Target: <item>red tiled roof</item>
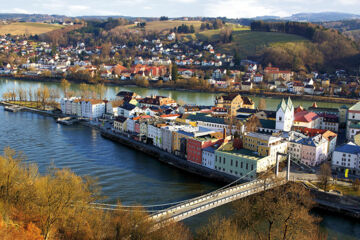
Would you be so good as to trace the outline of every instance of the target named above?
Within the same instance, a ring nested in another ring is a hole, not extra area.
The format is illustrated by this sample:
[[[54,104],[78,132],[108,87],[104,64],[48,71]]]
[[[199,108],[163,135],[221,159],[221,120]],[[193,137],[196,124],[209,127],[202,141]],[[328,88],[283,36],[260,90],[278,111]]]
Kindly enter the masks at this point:
[[[300,111],[302,112],[298,112],[294,114],[294,121],[299,122],[311,122],[315,120],[320,117],[315,113],[314,112]]]
[[[161,115],[160,117],[163,118],[174,117],[178,117],[181,115],[177,114],[169,114],[165,115]]]

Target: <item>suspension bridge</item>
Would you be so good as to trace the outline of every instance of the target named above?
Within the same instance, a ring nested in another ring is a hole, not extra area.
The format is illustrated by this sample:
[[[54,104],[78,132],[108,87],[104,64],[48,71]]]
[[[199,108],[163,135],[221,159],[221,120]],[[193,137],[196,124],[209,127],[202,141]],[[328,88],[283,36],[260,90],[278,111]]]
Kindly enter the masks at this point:
[[[269,178],[259,179],[260,175],[256,180],[240,184],[238,183],[248,175],[252,174],[256,169],[250,172],[246,175],[227,185],[221,188],[207,194],[187,200],[176,202],[162,204],[142,206],[121,206],[121,208],[117,205],[93,203],[94,207],[107,210],[132,211],[144,211],[152,214],[148,217],[158,225],[168,222],[178,222],[190,217],[212,209],[245,197],[258,193],[286,184],[290,179],[290,164],[291,160],[290,155],[278,153],[276,157],[276,165],[271,169],[275,168],[275,175],[277,178]],[[287,163],[286,178],[279,178],[279,156],[287,157]],[[171,206],[162,210],[146,210],[146,208],[163,207],[167,206]]]

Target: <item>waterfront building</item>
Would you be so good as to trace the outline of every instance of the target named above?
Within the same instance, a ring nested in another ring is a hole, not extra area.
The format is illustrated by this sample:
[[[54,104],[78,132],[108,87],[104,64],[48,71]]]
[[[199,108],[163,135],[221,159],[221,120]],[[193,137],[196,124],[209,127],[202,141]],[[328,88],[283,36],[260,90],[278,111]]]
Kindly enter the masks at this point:
[[[209,135],[198,137],[188,138],[187,141],[187,145],[186,149],[187,153],[187,160],[198,164],[202,164],[202,153],[203,149],[211,146],[215,144],[219,141],[219,139],[212,137],[210,133]]]
[[[76,100],[78,100],[78,98],[74,97],[70,98],[62,98],[60,101],[60,108],[63,114],[72,115],[77,115],[72,113],[74,112],[73,110],[73,102]]]
[[[135,131],[135,120],[131,118],[125,118],[127,119],[126,124],[126,132],[130,133],[134,133]]]
[[[184,157],[186,157],[187,149],[187,140],[190,138],[205,136],[210,134],[214,134],[216,132],[212,130],[207,128],[201,127],[195,127],[188,125],[184,125],[182,128],[174,132],[173,133],[173,152],[177,155]]]
[[[100,100],[91,99],[89,100],[83,100],[81,103],[82,111],[82,117],[93,119],[102,117],[105,112],[105,105],[104,101]]]
[[[256,178],[258,173],[265,171],[275,165],[277,159],[272,159],[270,156],[262,157],[249,150],[243,148],[239,149],[234,148],[233,142],[229,142],[223,144],[219,149],[215,150],[215,162],[214,166],[215,170],[222,172],[239,177],[241,177],[245,180],[252,180]]]
[[[126,131],[127,127],[126,126],[127,119],[123,117],[119,116],[117,117],[115,117],[113,125],[113,130],[118,133],[122,133]]]
[[[215,103],[216,107],[222,108],[226,108],[228,110],[228,114],[231,116],[236,116],[236,111],[240,108],[247,108],[254,109],[255,107],[255,103],[249,98],[245,96],[241,96],[240,94],[232,93],[231,94],[219,96],[220,97],[216,97]]]
[[[202,154],[202,165],[211,169],[215,169],[215,151],[219,146],[220,145],[217,144],[213,145],[203,149]]]
[[[119,91],[121,92],[117,93],[116,98],[118,100],[123,100],[125,102],[129,102],[137,97],[137,94],[133,92],[129,91]]]
[[[294,120],[294,107],[290,98],[287,98],[289,99],[285,102],[284,98],[278,106],[276,113],[276,129],[283,131],[288,132],[291,130]]]
[[[162,136],[162,132],[161,128],[167,126],[166,124],[162,122],[157,122],[159,123],[148,124],[148,133],[147,138],[152,140],[152,144],[157,147],[160,148],[162,148],[162,144],[163,140]]]
[[[333,153],[332,160],[332,168],[337,171],[343,173],[344,173],[346,169],[349,169],[349,173],[351,174],[358,175],[360,176],[360,146],[357,145],[351,142],[348,143],[337,147]]]
[[[356,104],[349,108],[348,113],[346,128],[346,136],[348,140],[353,140],[355,135],[360,132],[360,102],[356,103]]]

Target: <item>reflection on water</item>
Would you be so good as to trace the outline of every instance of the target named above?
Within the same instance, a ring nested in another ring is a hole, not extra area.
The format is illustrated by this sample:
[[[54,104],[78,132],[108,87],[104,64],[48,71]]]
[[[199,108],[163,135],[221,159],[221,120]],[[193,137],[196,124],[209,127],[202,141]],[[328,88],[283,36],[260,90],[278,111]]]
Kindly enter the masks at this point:
[[[188,104],[209,105],[213,105],[215,97],[218,94],[212,93],[202,93],[187,91],[179,91],[160,89],[155,89],[143,88],[131,86],[127,87],[119,86],[107,86],[106,89],[105,95],[107,99],[114,99],[117,93],[122,90],[126,90],[133,91],[143,97],[151,95],[156,95],[169,96],[177,101],[181,100]],[[34,82],[15,80],[0,79],[0,98],[3,92],[19,87],[27,89],[35,89],[41,86],[47,85],[47,87],[57,89],[61,92],[60,83],[48,82],[43,83],[41,82]],[[267,108],[270,110],[274,110],[278,105],[280,101],[278,98],[267,97],[266,100]],[[304,107],[308,107],[312,105],[313,101],[293,100],[295,106],[301,105]],[[319,102],[316,104],[320,107],[339,107],[345,104],[340,104],[324,102]],[[71,90],[76,92],[80,90],[79,84],[71,83]],[[260,97],[250,97],[256,102],[254,103],[258,104]]]

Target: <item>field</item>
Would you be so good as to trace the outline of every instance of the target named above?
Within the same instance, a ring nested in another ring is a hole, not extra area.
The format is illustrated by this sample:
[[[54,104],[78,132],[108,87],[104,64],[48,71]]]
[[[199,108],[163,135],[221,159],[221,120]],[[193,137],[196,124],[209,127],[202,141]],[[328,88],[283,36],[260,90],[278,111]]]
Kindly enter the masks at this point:
[[[28,34],[32,35],[36,34],[40,34],[48,32],[62,28],[63,26],[59,25],[55,25],[42,23],[22,22],[15,22],[17,23],[13,23],[2,25],[0,25],[0,34],[6,34],[19,35]]]
[[[220,37],[220,32],[221,34],[222,29],[218,29],[216,30],[208,30],[200,32],[196,34],[196,38],[202,41],[218,41]],[[227,27],[232,27],[233,33],[236,34],[239,32],[243,31],[250,30],[250,28],[246,26],[236,25],[232,24],[228,24]]]
[[[170,21],[157,21],[147,22],[145,28],[146,30],[150,31],[154,31],[159,32],[168,31],[183,24],[188,25],[188,26],[193,25],[195,29],[195,31],[199,31],[201,24],[201,22],[199,21],[174,21],[168,20]]]
[[[278,44],[290,42],[299,42],[308,41],[308,40],[300,36],[295,35],[291,34],[280,33],[268,32],[255,32],[247,30],[245,31],[233,31],[233,39],[231,43],[225,44],[220,44],[219,49],[225,52],[229,53],[233,53],[235,49],[242,56],[252,56],[259,52],[259,51],[265,47],[270,46],[273,44]]]

